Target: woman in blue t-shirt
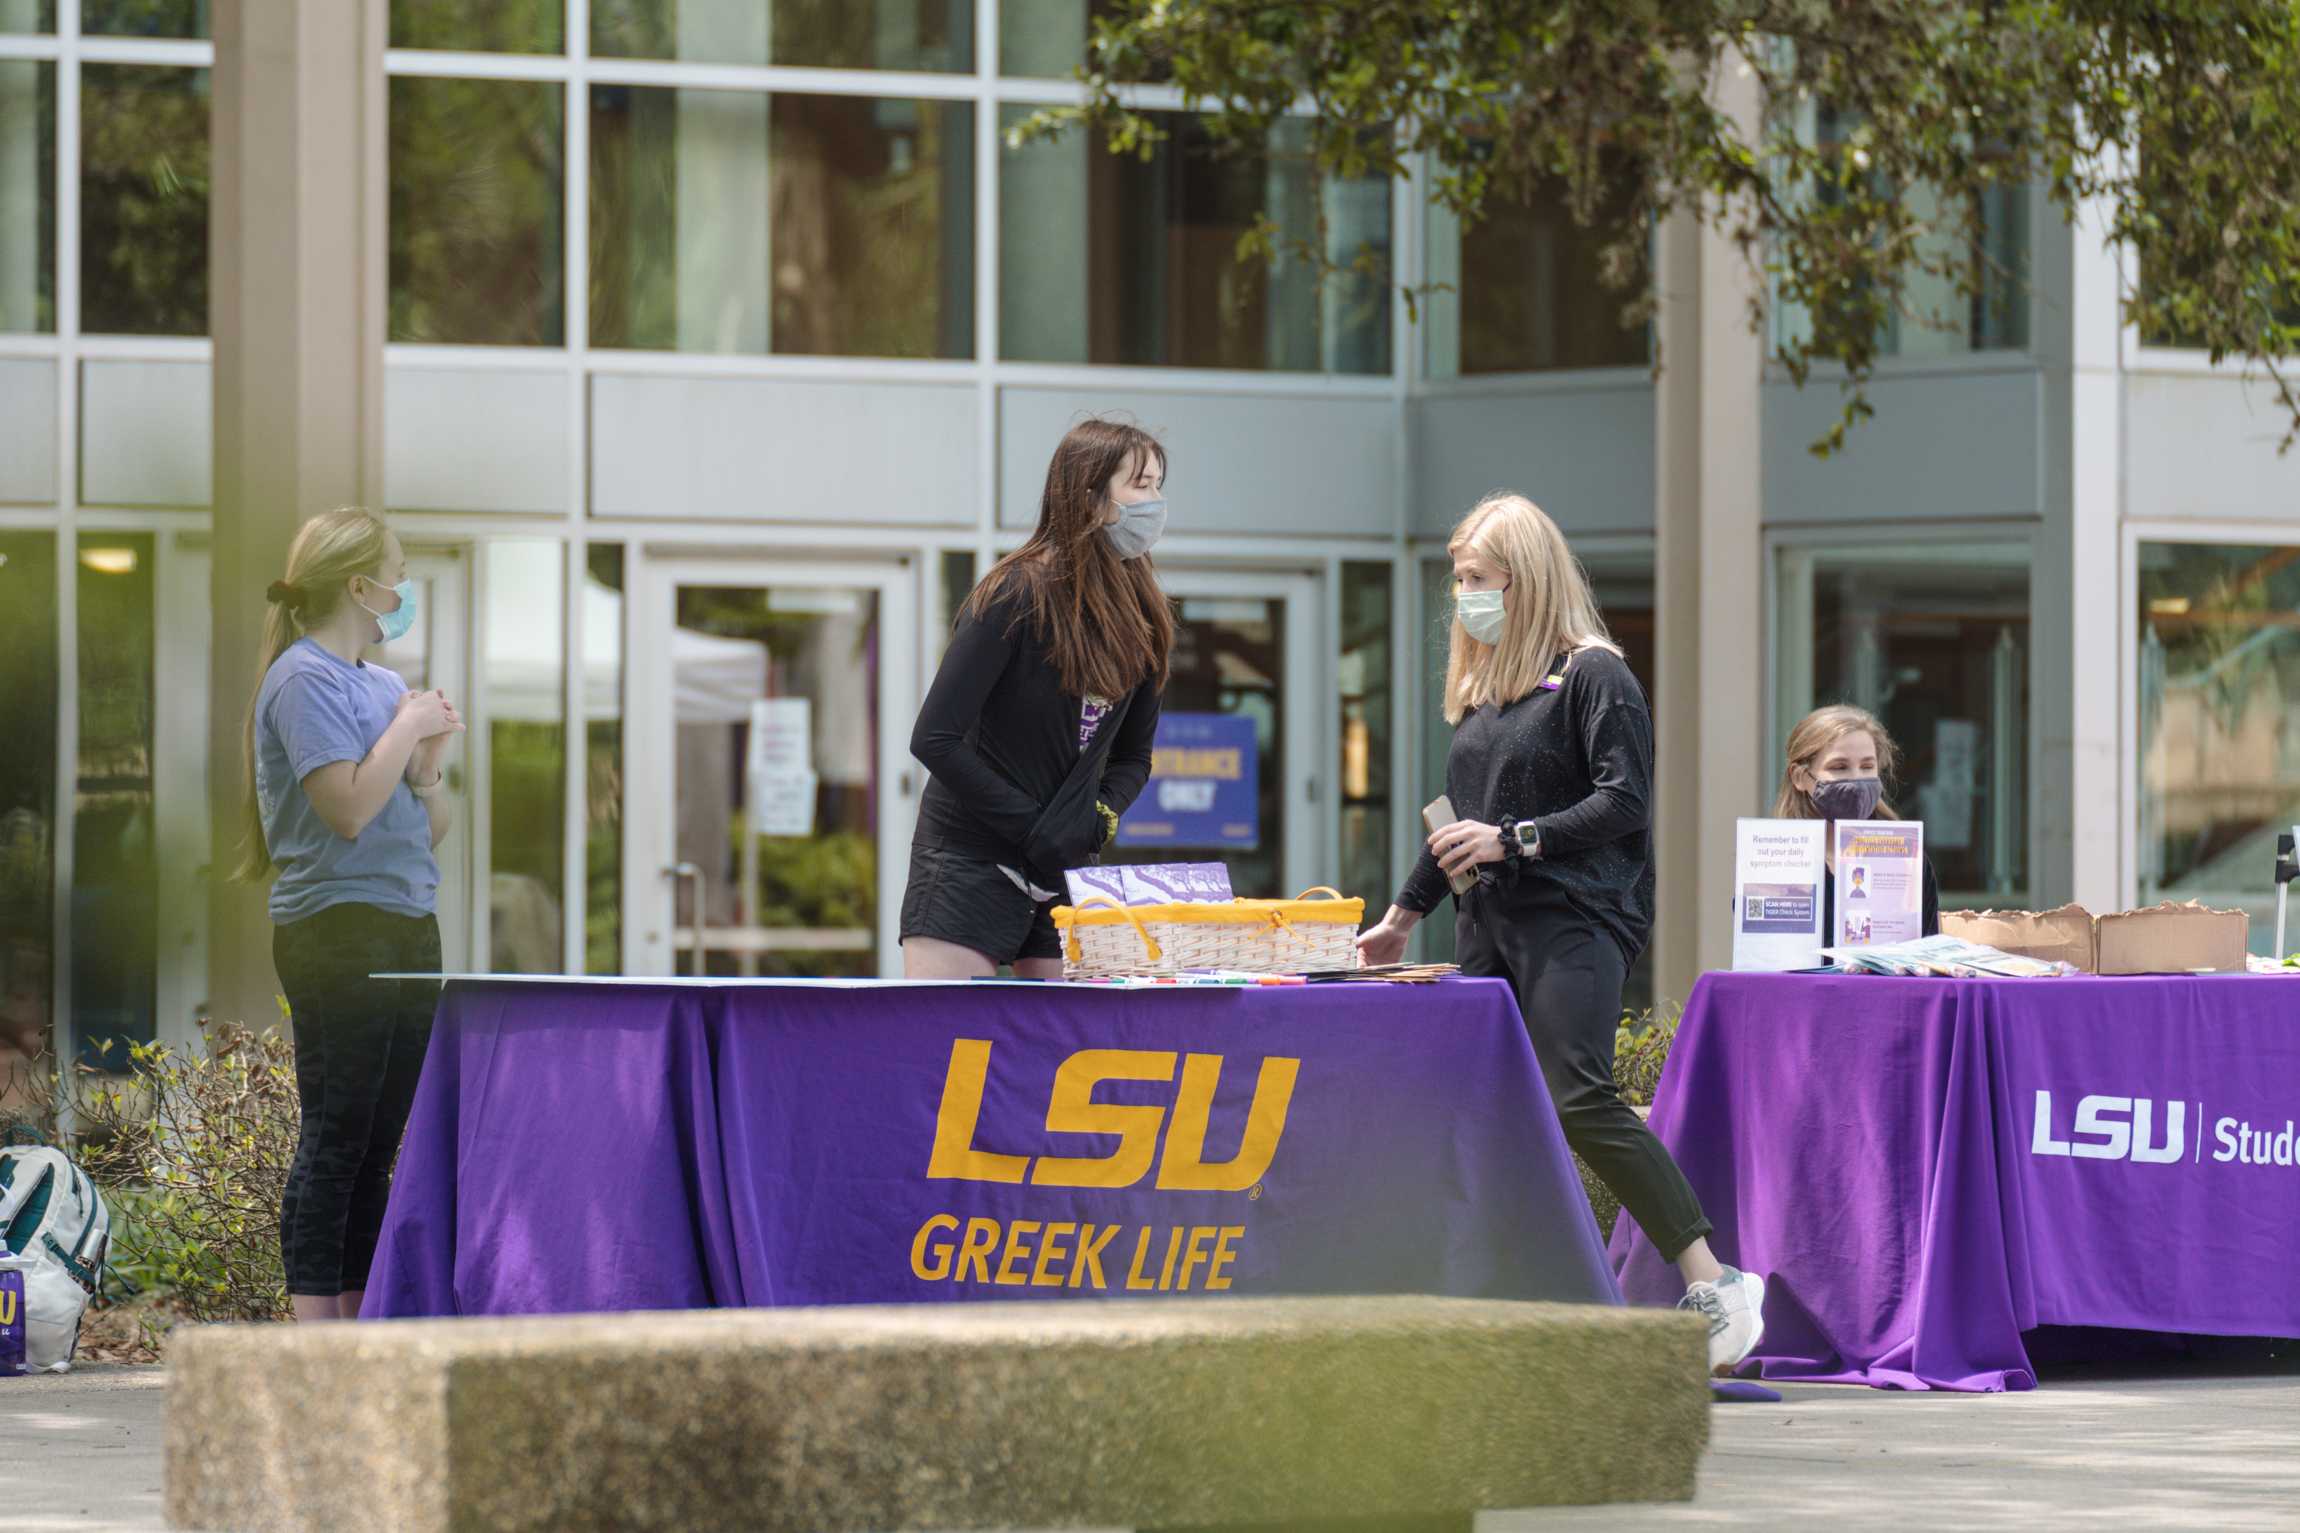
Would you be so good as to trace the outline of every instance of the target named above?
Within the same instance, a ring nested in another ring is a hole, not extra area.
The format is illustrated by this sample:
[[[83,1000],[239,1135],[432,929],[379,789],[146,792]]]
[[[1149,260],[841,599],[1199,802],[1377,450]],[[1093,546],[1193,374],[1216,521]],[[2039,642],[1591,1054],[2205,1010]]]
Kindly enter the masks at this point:
[[[298,1320],[356,1318],[379,1237],[391,1172],[427,1047],[437,984],[371,980],[375,973],[437,973],[442,959],[434,906],[439,876],[434,850],[449,830],[448,801],[441,795],[443,755],[463,724],[443,693],[410,691],[397,674],[361,660],[364,649],[405,635],[416,617],[415,593],[398,540],[375,514],[347,507],[305,522],[290,548],[286,577],[270,586],[258,685],[247,719],[243,881],[274,876],[269,899],[275,962],[294,1028],[302,1132],[283,1196],[281,1234],[286,1283]]]

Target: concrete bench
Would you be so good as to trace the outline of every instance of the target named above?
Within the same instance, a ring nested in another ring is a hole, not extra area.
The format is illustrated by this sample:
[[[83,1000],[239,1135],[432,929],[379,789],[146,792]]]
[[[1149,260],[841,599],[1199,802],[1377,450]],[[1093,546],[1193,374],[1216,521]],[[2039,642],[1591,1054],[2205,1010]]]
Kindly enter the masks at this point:
[[[1465,1530],[1475,1509],[1690,1498],[1708,1429],[1704,1329],[1676,1312],[1419,1297],[999,1304],[653,1313],[558,1318],[210,1327],[179,1332],[171,1347],[167,1434],[167,1514],[176,1528],[361,1530],[761,1530],[765,1533],[893,1533],[906,1529],[1240,1526],[1411,1520]]]

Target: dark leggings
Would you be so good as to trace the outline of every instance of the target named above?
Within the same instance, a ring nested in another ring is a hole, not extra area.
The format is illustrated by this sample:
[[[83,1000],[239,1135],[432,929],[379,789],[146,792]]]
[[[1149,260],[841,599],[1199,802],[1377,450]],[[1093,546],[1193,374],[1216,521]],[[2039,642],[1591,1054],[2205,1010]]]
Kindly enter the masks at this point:
[[[328,1296],[365,1289],[381,1229],[393,1166],[414,1098],[438,995],[437,982],[375,981],[367,976],[381,972],[437,973],[442,963],[436,919],[409,917],[349,902],[275,929],[274,956],[293,1024],[302,1131],[281,1204],[281,1239],[287,1289],[293,1295]]]
[[[1612,1064],[1628,961],[1615,937],[1566,906],[1550,903],[1501,906],[1482,888],[1466,897],[1458,923],[1458,960],[1465,975],[1507,979],[1515,994],[1568,1144],[1612,1191],[1666,1260],[1672,1260],[1712,1229],[1683,1173],[1652,1131],[1619,1097]]]

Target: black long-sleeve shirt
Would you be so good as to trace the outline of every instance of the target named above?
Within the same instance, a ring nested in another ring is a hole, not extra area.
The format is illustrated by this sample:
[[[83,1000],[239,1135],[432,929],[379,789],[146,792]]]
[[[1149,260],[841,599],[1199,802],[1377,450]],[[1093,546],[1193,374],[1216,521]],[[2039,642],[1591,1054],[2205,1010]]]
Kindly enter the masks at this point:
[[[1479,867],[1481,893],[1512,904],[1558,898],[1614,935],[1631,958],[1643,950],[1653,925],[1654,879],[1651,855],[1652,729],[1648,703],[1625,661],[1607,649],[1578,650],[1552,674],[1563,678],[1553,691],[1545,686],[1512,703],[1482,707],[1461,720],[1447,761],[1446,790],[1458,818],[1496,824],[1506,817],[1534,823],[1540,841],[1539,856]],[[1395,903],[1406,910],[1427,913],[1450,891],[1443,870],[1426,846]]]
[[[1095,737],[1081,738],[1086,699],[1064,692],[1045,644],[1029,623],[1026,606],[1010,597],[960,619],[914,728],[910,751],[932,775],[921,801],[918,840],[1021,870],[1053,889],[1066,867],[1083,862],[1100,843],[1101,824],[1094,798],[1122,814],[1142,790],[1150,772],[1153,740],[1161,706],[1161,678],[1154,675],[1138,686],[1116,728],[1096,794],[1085,797],[1078,824],[1047,827],[1040,822]]]

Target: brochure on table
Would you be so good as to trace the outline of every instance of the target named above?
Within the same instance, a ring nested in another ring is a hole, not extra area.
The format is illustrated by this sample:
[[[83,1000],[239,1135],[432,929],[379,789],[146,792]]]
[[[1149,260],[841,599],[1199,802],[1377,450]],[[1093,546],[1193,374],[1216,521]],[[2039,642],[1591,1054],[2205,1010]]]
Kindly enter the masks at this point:
[[[1822,821],[1743,818],[1737,822],[1733,969],[1743,971],[1784,971],[1819,967],[1825,944],[1821,894],[1827,826]]]
[[[1921,939],[1924,863],[1922,822],[1911,821],[1835,822],[1835,928],[1828,946],[1855,948],[1880,947]]]
[[[1075,907],[1092,895],[1101,895],[1130,906],[1183,902],[1226,902],[1234,898],[1227,865],[1219,863],[1139,864],[1096,866],[1066,870],[1065,879],[1070,902]]]

